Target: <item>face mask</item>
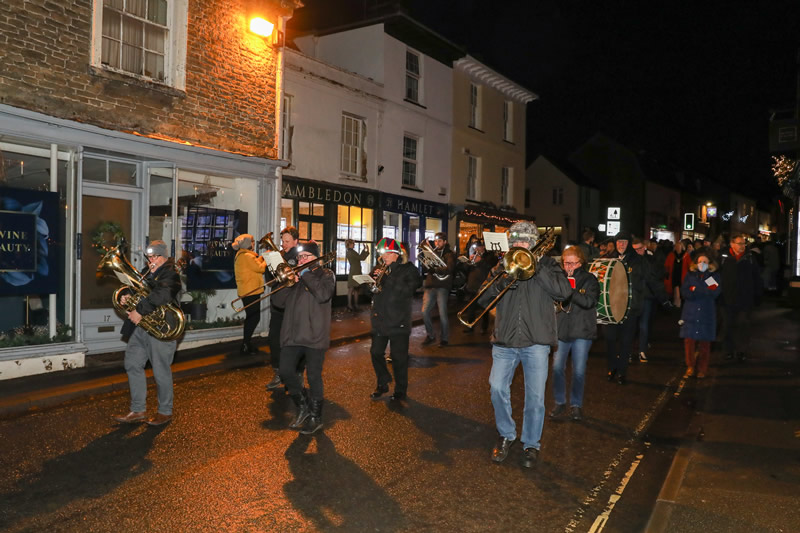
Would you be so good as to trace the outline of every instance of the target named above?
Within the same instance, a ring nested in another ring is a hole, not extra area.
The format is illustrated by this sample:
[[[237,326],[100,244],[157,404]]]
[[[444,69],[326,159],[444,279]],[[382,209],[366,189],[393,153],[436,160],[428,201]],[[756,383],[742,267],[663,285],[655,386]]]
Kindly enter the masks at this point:
[[[699,271],[703,272],[707,271],[708,267],[708,264],[704,263],[699,263],[698,266]]]

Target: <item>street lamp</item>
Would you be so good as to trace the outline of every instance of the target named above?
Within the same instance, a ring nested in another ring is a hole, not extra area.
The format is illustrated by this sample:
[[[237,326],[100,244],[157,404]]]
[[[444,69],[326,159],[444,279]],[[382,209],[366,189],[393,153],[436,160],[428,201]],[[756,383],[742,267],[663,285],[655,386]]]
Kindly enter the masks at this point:
[[[274,24],[261,17],[253,17],[250,22],[250,31],[253,33],[262,37],[267,37],[271,36],[274,28]]]

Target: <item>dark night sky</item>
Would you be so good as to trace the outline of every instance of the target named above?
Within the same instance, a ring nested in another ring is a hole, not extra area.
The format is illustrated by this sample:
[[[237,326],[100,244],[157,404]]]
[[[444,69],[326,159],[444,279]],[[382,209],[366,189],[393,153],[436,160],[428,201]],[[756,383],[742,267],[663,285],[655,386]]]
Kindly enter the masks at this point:
[[[462,47],[479,60],[541,96],[539,101],[529,104],[528,123],[529,159],[541,152],[563,157],[598,130],[637,150],[643,150],[664,163],[731,184],[743,192],[767,199],[777,190],[771,173],[767,134],[770,110],[793,108],[797,89],[797,55],[800,44],[800,0],[665,2],[546,0],[512,0],[507,2],[480,0],[405,0],[409,14]],[[307,7],[297,11],[290,27],[312,24],[310,14],[319,13],[326,22],[364,13],[365,0],[304,0]]]

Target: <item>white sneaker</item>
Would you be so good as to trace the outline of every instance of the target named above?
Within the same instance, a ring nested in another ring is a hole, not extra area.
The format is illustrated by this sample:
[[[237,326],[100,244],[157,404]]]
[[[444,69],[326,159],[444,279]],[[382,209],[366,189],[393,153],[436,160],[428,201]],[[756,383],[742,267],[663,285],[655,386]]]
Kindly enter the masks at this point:
[[[639,357],[639,362],[644,363],[648,362],[648,360],[644,352],[640,352]]]

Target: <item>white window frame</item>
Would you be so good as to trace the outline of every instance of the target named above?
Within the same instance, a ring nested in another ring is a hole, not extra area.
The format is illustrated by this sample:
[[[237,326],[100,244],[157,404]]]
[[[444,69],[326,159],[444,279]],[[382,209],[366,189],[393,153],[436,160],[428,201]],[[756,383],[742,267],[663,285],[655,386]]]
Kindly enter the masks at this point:
[[[480,129],[481,125],[481,94],[480,87],[474,83],[470,83],[470,115],[469,126],[476,129]]]
[[[513,142],[513,102],[509,100],[505,100],[503,110],[503,139],[508,142]]]
[[[501,169],[501,205],[510,205],[511,193],[513,189],[513,171],[512,167],[503,166]]]
[[[291,125],[291,114],[293,99],[293,95],[284,94],[282,98],[281,115],[281,157],[285,160],[291,161],[291,134],[292,130]]]
[[[480,163],[479,158],[468,154],[467,159],[467,191],[466,198],[472,200],[478,200],[478,189],[479,171]]]
[[[563,205],[563,201],[564,189],[561,187],[554,187],[552,190],[553,195],[552,199],[553,201],[553,205]]]
[[[341,129],[340,171],[349,176],[362,177],[362,168],[365,120],[361,117],[348,113],[342,112]],[[351,131],[355,138],[355,144],[349,142],[348,135]],[[348,125],[356,126],[351,130],[347,130]]]
[[[420,137],[409,133],[404,133],[403,139],[402,156],[401,187],[419,189],[421,171],[421,157],[422,141]],[[415,144],[415,153],[413,158],[408,156],[405,149],[406,145],[406,139],[412,140]],[[413,183],[406,179],[409,174],[406,170],[406,165],[413,165]]]
[[[95,68],[114,72],[151,82],[172,87],[179,90],[185,90],[188,16],[188,0],[167,0],[167,37],[165,42],[164,59],[164,80],[159,80],[102,64],[103,18],[104,0],[93,0],[91,56],[91,65]]]
[[[419,53],[410,49],[407,49],[405,58],[405,78],[404,97],[405,99],[415,103],[421,103],[422,99],[423,73],[422,55]],[[414,56],[417,60],[417,68],[418,72],[414,72],[408,68],[409,64],[408,60],[409,56]],[[416,83],[416,94],[414,98],[409,94],[409,85],[410,80],[414,80]]]

